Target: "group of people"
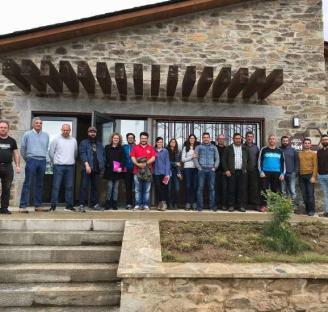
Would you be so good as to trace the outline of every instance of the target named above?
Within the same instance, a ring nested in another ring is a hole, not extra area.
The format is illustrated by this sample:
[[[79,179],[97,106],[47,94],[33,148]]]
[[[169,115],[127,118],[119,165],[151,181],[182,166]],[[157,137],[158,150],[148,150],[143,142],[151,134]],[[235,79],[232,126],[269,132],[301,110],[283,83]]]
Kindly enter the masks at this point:
[[[20,154],[26,163],[25,176],[20,201],[19,211],[26,214],[29,203],[31,186],[34,179],[34,188],[33,199],[36,212],[41,209],[44,176],[48,156],[53,169],[53,175],[50,211],[55,211],[58,204],[60,187],[64,185],[66,210],[84,212],[87,202],[93,210],[102,210],[99,200],[98,184],[101,177],[107,180],[106,200],[104,209],[117,209],[117,205],[120,181],[125,180],[125,190],[126,208],[136,210],[149,210],[151,189],[153,183],[157,210],[163,211],[169,208],[177,208],[179,203],[179,189],[183,182],[185,195],[184,206],[185,210],[193,209],[201,212],[204,208],[204,189],[207,184],[209,209],[213,211],[220,209],[231,212],[235,210],[245,212],[247,207],[252,206],[262,212],[267,211],[265,192],[269,189],[275,192],[280,192],[291,198],[295,211],[299,212],[299,200],[296,190],[297,175],[307,215],[313,216],[315,212],[314,184],[318,179],[325,195],[325,211],[322,216],[328,217],[328,134],[322,135],[321,142],[322,147],[317,153],[311,150],[311,140],[307,137],[303,142],[303,150],[298,152],[290,146],[289,138],[285,135],[281,139],[281,146],[277,147],[277,138],[269,134],[267,146],[260,149],[254,142],[254,133],[246,132],[246,139],[244,144],[240,133],[233,134],[233,143],[227,146],[224,134],[218,135],[216,142],[211,140],[210,133],[204,132],[200,143],[194,134],[190,135],[180,150],[176,139],[172,138],[165,147],[163,137],[156,137],[154,148],[149,142],[148,132],[141,132],[138,145],[134,133],[128,133],[126,137],[127,143],[122,145],[122,135],[113,132],[108,143],[105,147],[97,140],[97,128],[88,127],[88,137],[78,144],[75,138],[71,136],[71,128],[69,124],[62,124],[61,134],[54,138],[49,147],[49,135],[42,130],[42,119],[34,118],[32,122],[32,129],[23,135],[19,154],[16,141],[8,135],[9,125],[7,121],[0,121],[0,175],[2,186],[0,213],[10,214],[8,208],[12,181],[14,176],[12,163],[13,159],[16,166],[16,173],[20,173]],[[74,207],[73,191],[76,160],[78,156],[81,161],[81,178],[78,207]],[[90,199],[88,198],[90,186]]]

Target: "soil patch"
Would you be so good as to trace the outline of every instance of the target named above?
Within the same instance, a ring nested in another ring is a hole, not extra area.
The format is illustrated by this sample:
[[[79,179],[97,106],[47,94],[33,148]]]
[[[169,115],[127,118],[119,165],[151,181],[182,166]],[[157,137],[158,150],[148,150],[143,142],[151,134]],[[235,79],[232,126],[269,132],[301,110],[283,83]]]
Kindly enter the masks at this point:
[[[295,255],[289,255],[272,251],[263,243],[263,231],[264,223],[252,222],[245,222],[241,223],[235,222],[191,222],[160,221],[160,230],[162,250],[162,257],[164,262],[229,262],[233,263],[260,262],[311,263],[309,262],[328,263],[328,224],[319,222],[311,223],[299,223],[292,226],[309,247],[308,251]]]

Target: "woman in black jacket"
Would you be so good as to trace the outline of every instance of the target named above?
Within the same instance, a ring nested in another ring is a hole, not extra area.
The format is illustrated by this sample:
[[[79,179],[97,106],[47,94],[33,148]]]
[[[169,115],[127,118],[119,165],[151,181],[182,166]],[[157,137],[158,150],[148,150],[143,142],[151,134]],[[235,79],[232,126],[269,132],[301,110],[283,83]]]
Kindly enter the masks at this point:
[[[122,138],[120,134],[114,132],[111,136],[110,140],[110,144],[105,146],[105,153],[106,161],[105,166],[104,179],[108,180],[107,191],[107,198],[105,207],[105,211],[111,208],[116,211],[117,209],[118,189],[119,185],[119,179],[123,177],[122,174],[122,169],[124,161],[124,153],[122,145]]]

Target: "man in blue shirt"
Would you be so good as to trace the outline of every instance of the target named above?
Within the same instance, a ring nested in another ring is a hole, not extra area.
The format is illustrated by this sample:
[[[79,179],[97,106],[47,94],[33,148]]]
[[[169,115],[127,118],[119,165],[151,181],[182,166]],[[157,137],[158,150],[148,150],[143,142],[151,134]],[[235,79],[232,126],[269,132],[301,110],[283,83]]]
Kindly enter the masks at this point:
[[[198,178],[197,201],[197,210],[202,211],[204,205],[203,202],[203,194],[204,186],[206,181],[208,182],[209,192],[209,208],[213,211],[217,211],[215,200],[215,172],[219,165],[220,159],[217,148],[214,144],[211,144],[210,135],[208,132],[204,132],[202,136],[202,144],[198,145],[195,149],[196,158],[194,159],[195,165],[198,170]]]
[[[276,137],[273,135],[269,135],[268,140],[268,145],[264,147],[260,151],[258,161],[258,169],[260,173],[262,187],[262,191],[265,193],[269,189],[272,191],[277,193],[281,191],[281,183],[284,179],[285,171],[286,173],[284,155],[281,149],[276,146]],[[261,206],[260,211],[263,212],[267,211],[267,206],[266,200],[263,195],[261,198]]]
[[[46,158],[48,153],[49,141],[49,135],[42,131],[42,120],[38,117],[32,119],[32,130],[25,132],[22,138],[20,151],[22,158],[26,161],[25,170],[25,178],[22,189],[19,208],[21,213],[28,213],[27,207],[29,204],[30,189],[32,181],[33,181],[35,177],[34,200],[35,211],[42,211],[41,204],[42,206],[42,197],[44,180],[44,176],[46,168]]]

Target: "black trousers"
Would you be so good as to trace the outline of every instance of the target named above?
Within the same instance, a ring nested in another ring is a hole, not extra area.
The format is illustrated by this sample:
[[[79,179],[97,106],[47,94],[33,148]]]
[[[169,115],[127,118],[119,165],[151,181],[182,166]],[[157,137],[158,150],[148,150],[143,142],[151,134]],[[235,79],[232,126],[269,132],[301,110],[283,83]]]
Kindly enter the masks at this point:
[[[229,177],[227,177],[228,185],[228,202],[230,207],[240,208],[245,206],[245,200],[246,174],[241,170],[235,170],[235,173],[233,174]]]
[[[157,202],[166,201],[167,203],[168,199],[168,185],[164,184],[162,181],[164,177],[164,175],[153,175],[155,188],[155,195]]]
[[[254,170],[252,171],[248,171],[247,174],[247,186],[246,191],[247,197],[246,195],[247,200],[247,204],[257,206],[261,205],[260,204],[260,180],[258,170]]]
[[[10,191],[13,179],[14,174],[13,172],[13,168],[12,164],[0,164],[0,176],[2,189],[1,196],[1,209],[7,209],[9,206],[10,195]]]
[[[126,191],[126,205],[133,205],[133,187],[134,175],[132,171],[133,170],[125,172],[124,176]]]
[[[216,195],[216,202],[219,208],[226,207],[227,205],[227,179],[226,175],[224,175],[223,171],[216,171],[216,186],[217,190]]]
[[[281,181],[279,180],[280,174],[281,173],[273,172],[265,172],[265,177],[263,178],[261,178],[261,184],[262,192],[265,193],[266,193],[267,190],[271,190],[273,192],[277,193],[281,192]],[[267,203],[265,198],[262,194],[261,197],[261,204],[262,206],[266,206]]]

